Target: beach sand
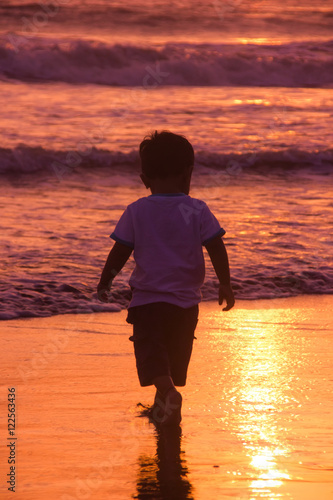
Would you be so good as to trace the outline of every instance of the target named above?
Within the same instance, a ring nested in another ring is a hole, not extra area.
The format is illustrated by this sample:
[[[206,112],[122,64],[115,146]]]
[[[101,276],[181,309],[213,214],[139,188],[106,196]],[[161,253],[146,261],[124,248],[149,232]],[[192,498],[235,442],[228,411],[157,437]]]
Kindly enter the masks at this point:
[[[333,498],[333,327],[332,323],[333,295],[238,302],[233,311],[223,312],[216,302],[200,303],[200,316],[186,387],[182,389],[183,405],[181,431],[173,428],[159,433],[148,419],[140,416],[140,404],[152,403],[153,388],[140,388],[137,378],[132,343],[128,340],[132,327],[125,322],[126,312],[67,315],[6,321],[1,322],[0,498],[25,500],[120,499],[260,499],[328,500]],[[15,436],[9,436],[7,425],[7,388],[15,388],[15,405],[16,421]],[[15,456],[15,494],[7,489],[8,485],[10,442]]]

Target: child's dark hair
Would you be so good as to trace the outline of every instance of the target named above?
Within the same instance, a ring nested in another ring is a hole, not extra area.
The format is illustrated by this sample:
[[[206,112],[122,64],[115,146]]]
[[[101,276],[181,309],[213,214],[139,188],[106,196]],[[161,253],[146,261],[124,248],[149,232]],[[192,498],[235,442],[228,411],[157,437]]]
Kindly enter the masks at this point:
[[[194,164],[194,153],[192,145],[184,136],[175,134],[168,131],[158,132],[156,131],[143,139],[140,145],[140,154],[142,171],[149,179],[160,178],[166,178],[174,175],[178,175],[186,172],[186,170]]]

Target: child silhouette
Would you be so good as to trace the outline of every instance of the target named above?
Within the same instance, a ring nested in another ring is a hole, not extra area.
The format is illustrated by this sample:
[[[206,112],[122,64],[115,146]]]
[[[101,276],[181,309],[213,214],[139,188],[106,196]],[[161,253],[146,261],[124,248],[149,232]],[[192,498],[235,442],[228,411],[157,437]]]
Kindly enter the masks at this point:
[[[202,247],[206,247],[220,283],[219,290],[219,304],[226,300],[224,311],[230,310],[235,302],[230,280],[228,257],[222,238],[225,233],[205,202],[189,196],[191,176],[194,163],[194,150],[185,137],[166,131],[156,132],[144,139],[140,145],[141,179],[146,187],[151,190],[151,195],[141,198],[127,206],[111,235],[115,242],[106,261],[97,289],[99,300],[108,302],[108,294],[113,280],[123,267],[133,251],[136,265],[129,281],[132,291],[132,298],[128,308],[127,322],[133,324],[133,340],[138,375],[141,386],[155,385],[156,389],[155,401],[151,414],[156,423],[163,425],[180,424],[182,397],[175,387],[186,385],[187,370],[191,355],[195,329],[198,321],[198,305],[201,300],[201,288],[205,274],[205,265]]]

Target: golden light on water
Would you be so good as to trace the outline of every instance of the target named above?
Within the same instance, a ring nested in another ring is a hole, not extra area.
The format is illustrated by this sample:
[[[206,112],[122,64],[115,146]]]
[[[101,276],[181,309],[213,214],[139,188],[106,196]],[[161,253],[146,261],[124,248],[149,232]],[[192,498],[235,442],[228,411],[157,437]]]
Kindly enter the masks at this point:
[[[243,467],[235,471],[229,470],[230,477],[239,475],[249,480],[249,490],[254,498],[281,498],[281,489],[287,481],[298,480],[286,465],[295,451],[290,435],[297,425],[298,411],[302,406],[302,401],[307,398],[304,387],[299,387],[300,371],[304,370],[309,361],[303,352],[308,342],[302,336],[296,339],[293,333],[295,320],[302,321],[307,319],[299,316],[297,309],[286,309],[273,308],[257,310],[238,310],[234,317],[222,318],[219,312],[212,314],[210,328],[215,324],[212,342],[221,366],[220,379],[223,385],[221,398],[225,416],[220,420],[226,430],[230,430],[236,440],[233,453],[242,456]]]
[[[250,465],[258,471],[258,479],[251,482],[251,488],[255,491],[271,488],[277,487],[282,485],[284,479],[290,479],[290,475],[277,469],[277,465],[274,458],[279,455],[284,455],[287,450],[274,449],[273,451],[268,448],[262,448],[261,454],[253,455]],[[278,496],[274,492],[270,492],[269,497],[273,498]]]
[[[288,402],[288,398],[281,368],[284,364],[284,353],[278,340],[279,334],[279,329],[268,327],[270,311],[266,311],[261,321],[255,321],[255,327],[251,324],[247,327],[249,343],[242,348],[242,365],[239,392],[239,401],[240,405],[238,434],[242,441],[254,473],[257,478],[250,484],[253,492],[261,492],[270,498],[277,498],[281,496],[273,490],[282,485],[282,481],[291,477],[278,466],[277,459],[280,455],[287,456],[290,450],[286,443],[284,429],[277,426],[275,417],[278,411],[278,406]]]
[[[249,38],[239,38],[238,41],[243,44],[254,44],[261,45],[265,44],[274,45],[281,45],[282,41],[267,37],[260,37],[254,38],[256,37],[253,37]]]
[[[233,102],[235,104],[251,104],[264,105],[268,106],[272,103],[268,100],[259,98],[261,99],[234,99]]]

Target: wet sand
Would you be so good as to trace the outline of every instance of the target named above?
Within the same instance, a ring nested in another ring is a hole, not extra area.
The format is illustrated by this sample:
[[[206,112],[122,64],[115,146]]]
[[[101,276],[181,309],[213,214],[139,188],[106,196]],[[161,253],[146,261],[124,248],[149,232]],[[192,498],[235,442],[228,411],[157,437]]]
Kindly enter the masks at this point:
[[[132,327],[125,322],[126,312],[71,315],[3,321],[1,327],[0,499],[15,498],[21,500],[120,499],[259,499],[328,500],[333,498],[333,326],[332,321],[333,295],[238,302],[236,308],[226,314],[213,302],[202,302],[187,386],[183,390],[183,420],[180,428],[159,432],[146,418],[140,417],[140,406],[153,402],[153,388],[139,388],[130,336]],[[7,427],[7,388],[15,388],[16,436],[9,437]],[[5,445],[15,440],[15,494],[7,490],[8,458],[11,449]]]

